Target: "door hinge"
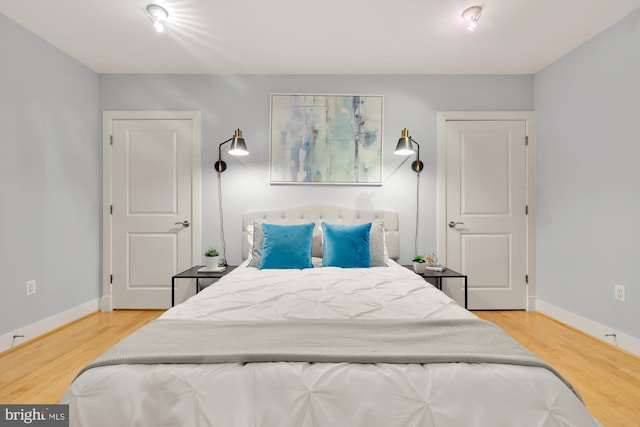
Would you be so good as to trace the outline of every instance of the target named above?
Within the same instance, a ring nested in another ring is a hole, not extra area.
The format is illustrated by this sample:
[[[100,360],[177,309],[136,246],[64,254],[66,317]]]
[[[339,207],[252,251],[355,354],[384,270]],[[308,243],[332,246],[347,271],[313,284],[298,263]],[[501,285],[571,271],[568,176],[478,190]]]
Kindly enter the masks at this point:
[[[110,205],[110,213],[112,216],[113,212],[113,205]]]
[[[528,285],[529,282],[529,278],[528,275],[529,274],[525,275],[525,281]]]
[[[528,146],[529,142],[529,137],[527,136],[525,136],[525,146]]]
[[[110,278],[110,282],[112,285],[113,281],[113,276],[111,273]]]
[[[113,135],[110,135],[110,145],[113,145]]]
[[[526,205],[525,208],[525,215],[528,215],[528,205]]]

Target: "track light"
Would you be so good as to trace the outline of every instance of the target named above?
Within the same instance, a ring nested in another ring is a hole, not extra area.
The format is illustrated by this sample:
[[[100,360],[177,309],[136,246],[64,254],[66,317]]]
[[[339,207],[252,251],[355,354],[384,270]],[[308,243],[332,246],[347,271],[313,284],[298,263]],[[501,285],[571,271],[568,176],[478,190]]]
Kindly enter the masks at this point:
[[[482,6],[473,6],[464,10],[462,14],[462,18],[469,22],[467,28],[469,31],[474,31],[477,25],[477,23],[480,18],[482,10]]]
[[[166,9],[156,4],[150,4],[146,6],[146,10],[153,25],[157,32],[164,32],[164,23],[168,18],[168,13]]]

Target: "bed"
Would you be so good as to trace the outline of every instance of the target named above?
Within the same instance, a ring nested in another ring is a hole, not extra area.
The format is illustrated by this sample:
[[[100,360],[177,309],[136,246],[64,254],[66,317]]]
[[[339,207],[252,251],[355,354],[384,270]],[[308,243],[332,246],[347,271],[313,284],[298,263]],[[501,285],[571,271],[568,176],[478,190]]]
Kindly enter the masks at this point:
[[[322,205],[311,205],[296,208],[248,211],[243,218],[243,262],[237,269],[124,340],[81,371],[60,401],[69,405],[71,426],[235,426],[260,427],[311,426],[392,427],[396,426],[585,427],[602,425],[590,416],[578,394],[563,377],[512,340],[496,326],[481,320],[396,261],[399,256],[398,214],[392,211],[359,209]],[[366,239],[369,246],[367,267],[349,265],[366,262],[366,250],[339,265],[344,257],[343,239]],[[304,227],[304,238],[293,237],[311,248],[303,254],[285,252],[280,233],[299,232]],[[287,263],[292,257],[311,264],[305,268],[272,268],[275,261]]]

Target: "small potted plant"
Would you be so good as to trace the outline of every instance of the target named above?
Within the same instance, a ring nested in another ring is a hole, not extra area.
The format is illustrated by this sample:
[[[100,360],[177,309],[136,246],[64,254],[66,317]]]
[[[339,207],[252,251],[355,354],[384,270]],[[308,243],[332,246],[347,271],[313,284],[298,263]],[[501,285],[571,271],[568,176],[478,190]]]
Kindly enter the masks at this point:
[[[205,252],[204,256],[205,254],[206,267],[209,269],[217,268],[219,265],[219,254],[217,250],[211,247]]]
[[[413,268],[416,273],[421,274],[425,273],[426,269],[426,262],[424,256],[420,255],[415,255],[412,261],[413,261]]]

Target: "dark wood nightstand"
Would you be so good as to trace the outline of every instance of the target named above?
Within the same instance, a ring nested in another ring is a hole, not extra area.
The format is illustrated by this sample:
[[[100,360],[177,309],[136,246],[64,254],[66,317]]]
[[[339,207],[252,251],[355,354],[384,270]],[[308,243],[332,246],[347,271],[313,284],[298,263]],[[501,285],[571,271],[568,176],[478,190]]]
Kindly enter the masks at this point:
[[[423,273],[418,275],[422,276],[426,281],[434,285],[440,290],[442,290],[442,278],[459,278],[464,279],[464,305],[465,309],[468,308],[468,279],[467,275],[465,275],[448,268],[441,272],[433,271],[428,270]],[[414,271],[412,265],[403,266],[413,271]]]
[[[172,277],[172,297],[171,306],[173,307],[175,304],[175,279],[196,279],[196,295],[200,290],[200,279],[213,279],[213,283],[217,282],[221,278],[230,272],[234,270],[237,266],[232,266],[228,265],[224,271],[220,272],[199,272],[198,270],[205,266],[195,266],[189,269],[177,274]]]

